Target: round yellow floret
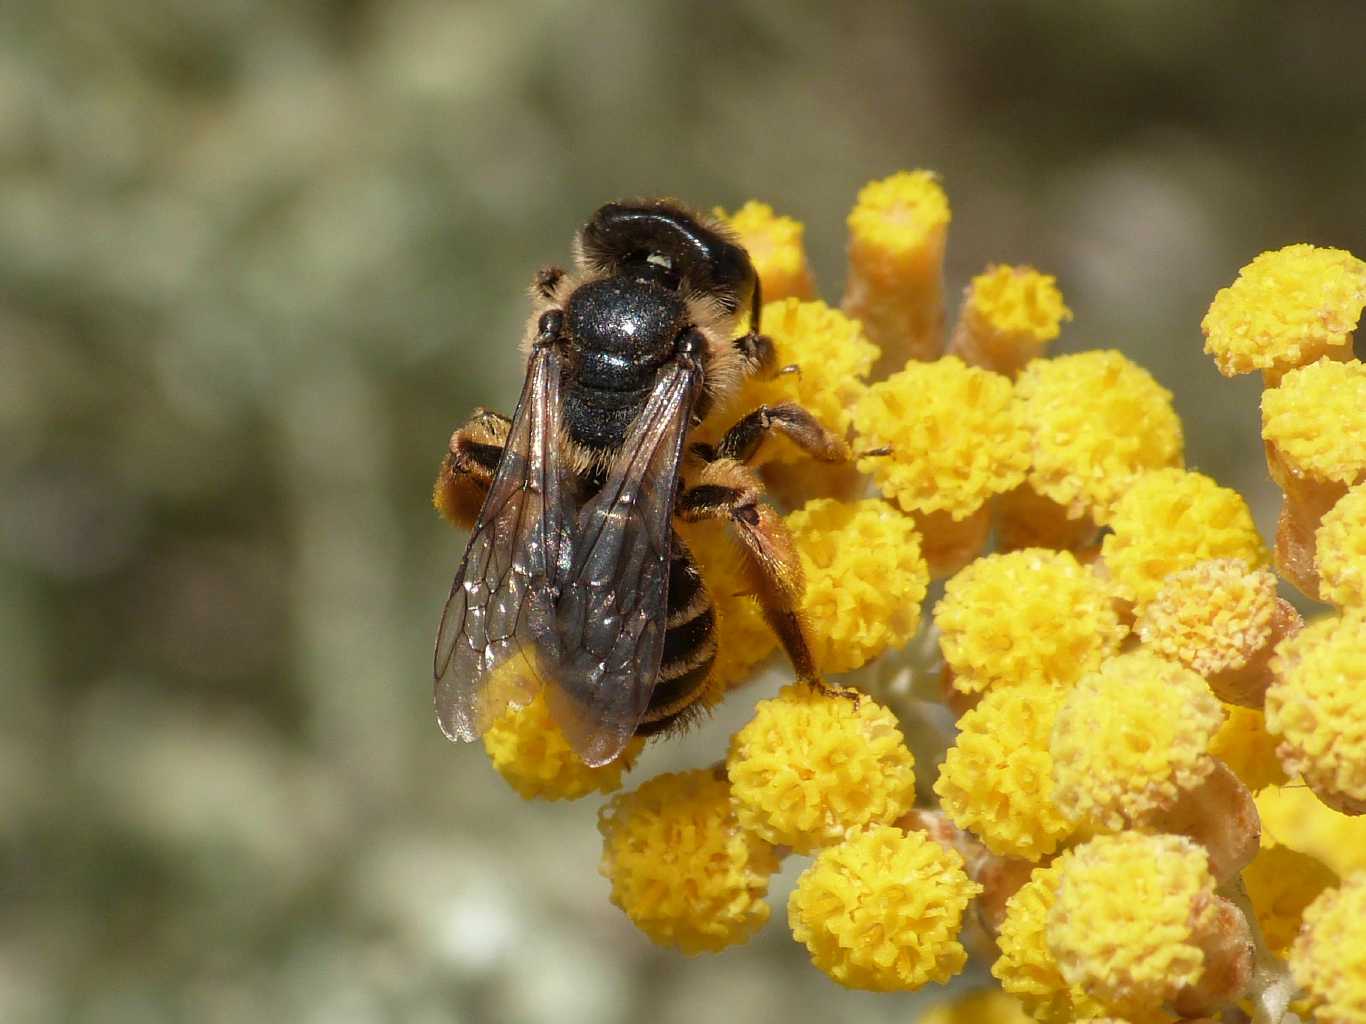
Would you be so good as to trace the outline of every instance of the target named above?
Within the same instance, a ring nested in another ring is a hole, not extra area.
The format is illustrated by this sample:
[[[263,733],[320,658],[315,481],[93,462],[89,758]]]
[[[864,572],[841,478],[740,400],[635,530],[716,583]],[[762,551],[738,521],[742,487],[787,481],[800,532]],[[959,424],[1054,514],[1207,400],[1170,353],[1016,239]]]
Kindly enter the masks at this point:
[[[1366,264],[1345,250],[1298,244],[1261,254],[1241,270],[1234,284],[1218,292],[1200,326],[1205,337],[1205,352],[1213,356],[1219,371],[1227,377],[1256,370],[1283,370],[1310,363],[1330,351],[1348,348],[1366,302]]]
[[[1210,559],[1166,576],[1153,598],[1136,617],[1135,632],[1154,653],[1180,663],[1206,677],[1245,666],[1249,658],[1270,641],[1276,609],[1276,577],[1266,569],[1255,570],[1239,559]]]
[[[1315,858],[1283,846],[1263,847],[1242,873],[1242,878],[1267,945],[1272,952],[1284,957],[1299,930],[1304,910],[1322,891],[1338,883],[1337,875]]]
[[[992,989],[979,989],[938,1005],[916,1018],[915,1024],[1029,1024],[1032,1019],[1024,1010],[1019,1000],[998,990]]]
[[[1356,813],[1366,812],[1366,701],[1363,697],[1363,682],[1366,678],[1366,612],[1358,611],[1317,622],[1279,644],[1272,665],[1275,678],[1267,692],[1265,710],[1268,730],[1283,738],[1277,752],[1283,766],[1291,775],[1300,774],[1319,795],[1340,809]]]
[[[943,511],[960,521],[978,510],[988,498],[1021,484],[1029,464],[1028,439],[1011,399],[1012,382],[1005,376],[967,365],[955,356],[947,356],[933,362],[910,362],[903,370],[871,386],[855,407],[854,421],[859,449],[891,448],[890,454],[860,459],[859,469],[872,475],[883,492],[905,510],[926,513]]]
[[[622,773],[631,767],[643,746],[643,740],[634,737],[616,760],[598,767],[587,766],[570,746],[551,716],[544,694],[539,694],[528,706],[510,711],[495,721],[483,736],[484,746],[494,767],[519,794],[527,799],[572,800],[593,793],[607,793],[620,788]]]
[[[799,404],[837,437],[844,438],[852,421],[852,408],[867,390],[865,381],[880,352],[868,339],[858,322],[821,302],[790,298],[765,304],[762,311],[763,331],[774,343],[776,368],[796,367],[794,371],[778,373],[767,379],[752,377],[745,381],[737,396],[727,404],[726,411],[710,418],[701,439],[711,439],[712,424],[719,430],[760,406],[789,402]],[[764,442],[753,462],[759,464],[769,461],[790,462],[805,459],[807,455],[785,438],[776,434]]]
[[[727,688],[746,682],[753,676],[753,669],[770,655],[777,645],[777,639],[764,619],[757,601],[748,593],[749,587],[742,572],[740,550],[731,537],[729,524],[720,521],[679,524],[679,532],[693,557],[709,593],[716,619],[717,652],[708,686],[718,696]]]
[[[786,686],[774,699],[758,702],[755,717],[732,738],[727,764],[738,819],[743,827],[771,842],[805,852],[842,840],[848,833],[870,823],[894,821],[911,807],[915,797],[914,760],[905,744],[894,714],[865,695],[825,693],[803,683]]]
[[[1209,751],[1212,756],[1226,763],[1249,790],[1256,792],[1269,786],[1285,784],[1287,778],[1276,755],[1277,738],[1267,732],[1264,713],[1260,710],[1225,703],[1224,708],[1227,717],[1211,741]]]
[[[1199,941],[1213,927],[1215,887],[1205,850],[1185,837],[1130,833],[1098,837],[1074,850],[1063,866],[1055,902],[1048,915],[1047,939],[1064,978],[1119,1013],[1151,1009],[1175,997],[1182,988],[1199,982],[1206,961]]]
[[[765,899],[770,878],[780,864],[771,846],[739,826],[732,809],[728,784],[712,770],[701,770],[654,777],[634,791],[613,797],[599,813],[599,828],[604,840],[601,873],[611,881],[611,899],[653,942],[677,948],[690,955],[706,951],[713,952],[748,940],[767,920],[771,910]]]
[[[971,363],[1014,376],[1023,365],[1040,353],[1044,345],[1058,337],[1062,321],[1072,319],[1072,312],[1065,306],[1054,276],[1042,274],[1030,266],[990,266],[987,271],[973,278],[967,289],[957,325],[951,343],[951,349]]]
[[[1323,360],[1287,373],[1278,387],[1262,392],[1262,437],[1275,451],[1279,461],[1291,475],[1319,481],[1330,481],[1351,486],[1366,477],[1366,445],[1361,444],[1366,432],[1366,366],[1356,360],[1345,362]]]
[[[934,613],[946,662],[953,670],[955,688],[965,693],[980,692],[990,687],[1036,682],[1067,686],[1116,651],[1126,632],[1101,581],[1070,553],[1034,548],[977,559],[950,579]]]
[[[1113,532],[1102,541],[1102,557],[1118,595],[1141,608],[1155,597],[1167,576],[1208,559],[1231,558],[1244,560],[1252,569],[1265,566],[1270,558],[1244,499],[1234,490],[1222,487],[1205,475],[1176,468],[1150,472],[1135,482],[1116,504],[1110,523]]]
[[[1078,986],[1070,985],[1063,977],[1055,957],[1047,942],[1047,918],[1054,904],[1063,868],[1071,854],[1066,852],[1048,865],[1034,868],[1029,880],[1006,902],[1006,910],[997,939],[1000,954],[990,971],[1001,983],[1004,990],[1018,998],[1031,1016],[1044,1024],[1070,1024],[1073,1020],[1092,1019],[1104,1013],[1106,1008]]]
[[[1083,677],[1068,694],[1057,716],[1051,743],[1055,783],[1054,798],[1068,818],[1115,830],[1143,821],[1173,806],[1182,792],[1200,784],[1215,767],[1207,749],[1223,718],[1223,709],[1202,678],[1187,669],[1140,649],[1111,658],[1097,671]]]
[[[967,877],[960,856],[917,831],[907,833],[889,825],[874,825],[821,852],[799,879],[789,901],[789,919],[795,940],[807,945],[813,964],[843,986],[878,991],[914,990],[931,981],[943,983],[963,968],[967,954],[957,939],[964,909],[982,887]]]
[[[814,499],[785,519],[799,553],[806,585],[803,607],[809,624],[812,655],[823,673],[845,672],[859,667],[888,650],[903,646],[916,634],[930,573],[921,552],[920,539],[913,520],[878,498],[845,504],[831,499]]]
[[[891,284],[899,279],[904,264],[928,244],[934,244],[941,238],[952,217],[947,196],[933,171],[901,171],[881,180],[868,183],[858,193],[856,204],[847,217],[851,261],[859,263],[864,276],[876,276]]]
[[[810,299],[814,294],[814,285],[803,244],[804,224],[787,216],[778,216],[768,204],[750,200],[733,214],[727,215],[721,210],[714,211],[739,235],[739,240],[747,252],[761,283],[763,296],[768,302],[788,298]]]
[[[1344,881],[1340,887],[1323,892],[1304,912],[1304,926],[1291,951],[1290,964],[1296,982],[1306,990],[1314,1010],[1314,1020],[1323,1024],[1363,1024],[1366,1020],[1366,873],[1359,873]]]
[[[1090,513],[1098,523],[1106,522],[1113,506],[1138,476],[1150,470],[1182,465],[1183,431],[1173,407],[1171,393],[1157,383],[1148,372],[1116,351],[1099,350],[1031,362],[1021,373],[1015,387],[1023,421],[1030,435],[1032,462],[1029,479],[1035,490],[1067,508],[1073,519]]]
[[[1030,683],[995,689],[959,720],[956,741],[949,749],[934,788],[946,813],[957,826],[973,831],[992,852],[1002,856],[1034,860],[1051,853],[1072,831],[1072,824],[1053,803],[1052,761],[1049,752],[1050,736],[1063,691],[1046,684]]]
[[[1316,563],[1320,576],[1320,590],[1324,599],[1343,607],[1366,608],[1366,483],[1353,488],[1324,516],[1316,536]]]

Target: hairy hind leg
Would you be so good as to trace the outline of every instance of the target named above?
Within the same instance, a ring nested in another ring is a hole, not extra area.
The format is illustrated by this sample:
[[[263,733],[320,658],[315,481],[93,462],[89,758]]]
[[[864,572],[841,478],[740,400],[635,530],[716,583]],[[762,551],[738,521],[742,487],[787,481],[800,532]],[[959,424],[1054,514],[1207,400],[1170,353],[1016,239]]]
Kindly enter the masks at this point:
[[[506,416],[478,407],[466,423],[455,431],[450,439],[448,452],[442,461],[433,492],[433,505],[452,524],[461,528],[472,528],[504,450],[511,423]]]

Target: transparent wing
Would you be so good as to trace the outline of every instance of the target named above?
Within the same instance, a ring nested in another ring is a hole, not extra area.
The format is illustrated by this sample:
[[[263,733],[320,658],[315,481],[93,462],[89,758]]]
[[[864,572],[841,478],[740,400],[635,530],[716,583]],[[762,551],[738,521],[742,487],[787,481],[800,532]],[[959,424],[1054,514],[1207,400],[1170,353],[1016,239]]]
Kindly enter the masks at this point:
[[[536,652],[540,638],[554,635],[554,578],[569,562],[569,512],[557,452],[561,359],[554,345],[535,350],[511,425],[505,450],[478,517],[443,611],[434,652],[434,699],[439,725],[449,738],[469,741],[479,736],[507,707],[528,704],[539,686]]]
[[[573,747],[587,764],[610,762],[625,747],[644,713],[660,669],[665,629],[672,521],[681,456],[699,376],[695,368],[679,363],[664,372],[630,431],[601,491],[583,507],[577,518],[573,559],[561,585],[556,617],[558,649],[547,660],[548,697],[553,715]]]

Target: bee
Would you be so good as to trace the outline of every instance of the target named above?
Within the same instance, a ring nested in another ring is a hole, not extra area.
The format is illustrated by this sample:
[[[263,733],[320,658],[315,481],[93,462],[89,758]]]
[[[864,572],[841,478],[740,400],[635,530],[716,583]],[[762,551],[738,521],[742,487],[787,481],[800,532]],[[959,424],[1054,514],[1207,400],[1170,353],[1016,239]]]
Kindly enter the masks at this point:
[[[793,402],[761,406],[740,418],[711,445],[688,438],[749,376],[779,373],[773,344],[761,331],[762,290],[751,260],[730,229],[669,199],[610,203],[597,211],[575,237],[573,271],[547,266],[532,281],[532,309],[525,335],[526,379],[511,419],[480,408],[452,436],[438,476],[435,502],[449,519],[472,530],[441,617],[434,653],[434,699],[440,728],[453,740],[473,741],[510,707],[522,706],[543,686],[553,718],[585,764],[603,765],[618,756],[632,736],[658,734],[686,722],[697,710],[716,656],[716,618],[705,583],[673,522],[727,521],[739,543],[747,592],[754,596],[801,679],[820,686],[800,608],[804,582],[792,539],[749,465],[767,438],[779,433],[819,460],[842,463],[851,457],[847,444]]]

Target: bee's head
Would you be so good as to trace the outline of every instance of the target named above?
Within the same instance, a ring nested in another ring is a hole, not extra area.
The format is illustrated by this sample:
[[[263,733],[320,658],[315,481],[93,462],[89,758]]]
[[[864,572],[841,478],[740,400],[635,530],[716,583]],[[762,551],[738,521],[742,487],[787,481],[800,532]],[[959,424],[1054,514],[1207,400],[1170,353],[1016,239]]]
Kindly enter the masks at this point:
[[[704,219],[669,200],[647,200],[608,204],[599,209],[578,234],[579,260],[585,268],[611,276],[622,276],[654,283],[680,293],[699,293],[713,299],[730,314],[748,308],[757,296],[757,278],[748,255],[723,225]]]

